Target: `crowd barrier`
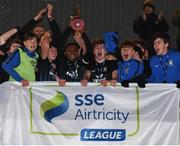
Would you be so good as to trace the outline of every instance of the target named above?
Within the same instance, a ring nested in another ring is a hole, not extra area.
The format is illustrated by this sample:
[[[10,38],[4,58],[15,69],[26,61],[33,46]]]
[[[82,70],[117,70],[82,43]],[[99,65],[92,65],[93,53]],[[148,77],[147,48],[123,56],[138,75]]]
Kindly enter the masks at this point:
[[[89,83],[87,87],[83,87],[78,83],[67,83],[67,85],[63,87],[58,86],[57,82],[32,82],[29,87],[21,87],[21,84],[16,82],[7,82],[0,85],[0,144],[3,145],[15,145],[13,144],[22,145],[28,144],[29,145],[63,145],[117,145],[132,144],[140,145],[138,144],[148,145],[146,144],[169,145],[180,144],[179,104],[180,94],[180,89],[176,88],[176,84],[147,84],[145,88],[140,88],[135,84],[130,84],[130,88],[124,88],[119,84],[115,87],[109,86],[103,87],[95,83]]]

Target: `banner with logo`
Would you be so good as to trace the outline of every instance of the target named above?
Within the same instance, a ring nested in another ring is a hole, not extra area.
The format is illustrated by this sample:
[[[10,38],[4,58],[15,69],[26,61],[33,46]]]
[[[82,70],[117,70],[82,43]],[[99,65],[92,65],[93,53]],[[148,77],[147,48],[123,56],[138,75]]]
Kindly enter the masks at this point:
[[[179,106],[180,90],[170,85],[156,84],[147,86],[146,88],[139,88],[135,86],[124,88],[120,86],[112,87],[113,86],[103,87],[93,84],[83,88],[80,84],[75,84],[71,83],[64,87],[60,87],[53,82],[34,83],[28,88],[22,87],[18,84],[8,82],[0,85],[0,144],[4,145],[8,144],[35,145],[104,145],[143,144],[144,145],[148,144],[167,145],[180,144],[179,140],[180,136],[179,131]]]

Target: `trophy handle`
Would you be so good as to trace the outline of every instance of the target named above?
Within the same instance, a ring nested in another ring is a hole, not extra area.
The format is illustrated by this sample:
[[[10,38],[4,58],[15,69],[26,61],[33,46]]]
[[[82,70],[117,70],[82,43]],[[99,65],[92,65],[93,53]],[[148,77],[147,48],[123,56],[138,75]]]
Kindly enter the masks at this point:
[[[72,16],[69,17],[72,19],[80,18],[80,5],[78,3],[74,9],[74,12]]]
[[[80,18],[80,5],[78,3],[75,10],[75,16],[79,16]]]

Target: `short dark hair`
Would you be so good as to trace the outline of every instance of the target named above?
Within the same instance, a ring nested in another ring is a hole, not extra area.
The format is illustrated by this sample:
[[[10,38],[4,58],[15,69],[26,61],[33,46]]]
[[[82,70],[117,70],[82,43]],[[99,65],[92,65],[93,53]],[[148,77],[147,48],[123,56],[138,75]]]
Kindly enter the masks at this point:
[[[158,38],[159,38],[163,39],[165,43],[169,43],[170,45],[170,37],[167,33],[163,32],[158,32],[154,34],[153,37],[153,42]]]
[[[28,32],[29,33],[25,33],[23,37],[23,41],[30,40],[34,38],[38,39],[37,38],[37,37],[34,33]]]
[[[149,3],[145,3],[143,6],[143,9],[144,11],[145,7],[149,6],[150,7],[154,10],[155,10],[155,6],[154,5]]]
[[[97,39],[92,41],[92,47],[94,51],[95,46],[98,44],[105,44],[104,40],[100,39]]]
[[[133,43],[134,42],[130,40],[126,40],[122,42],[119,49],[121,50],[121,48],[128,47],[133,47],[133,49],[137,46]]]
[[[68,46],[73,45],[78,49],[80,48],[79,44],[75,42],[71,42],[67,44],[66,44],[64,48],[64,53],[65,51],[66,50]]]

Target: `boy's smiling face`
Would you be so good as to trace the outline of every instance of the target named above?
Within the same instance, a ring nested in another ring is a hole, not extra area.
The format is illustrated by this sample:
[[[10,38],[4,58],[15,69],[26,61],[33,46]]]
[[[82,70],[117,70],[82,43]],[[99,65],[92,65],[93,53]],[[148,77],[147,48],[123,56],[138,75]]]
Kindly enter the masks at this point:
[[[25,47],[31,52],[35,51],[37,47],[37,40],[35,36],[34,38],[30,39],[28,39],[25,41],[24,42]]]

